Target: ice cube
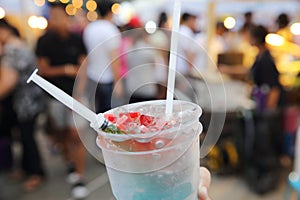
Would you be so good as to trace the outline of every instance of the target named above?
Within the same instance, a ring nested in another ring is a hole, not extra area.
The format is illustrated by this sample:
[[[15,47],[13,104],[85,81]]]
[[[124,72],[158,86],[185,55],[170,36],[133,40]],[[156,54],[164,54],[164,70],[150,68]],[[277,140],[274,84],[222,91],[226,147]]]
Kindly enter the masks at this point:
[[[140,124],[148,127],[148,126],[152,125],[154,121],[154,117],[146,115],[141,115],[140,118]]]

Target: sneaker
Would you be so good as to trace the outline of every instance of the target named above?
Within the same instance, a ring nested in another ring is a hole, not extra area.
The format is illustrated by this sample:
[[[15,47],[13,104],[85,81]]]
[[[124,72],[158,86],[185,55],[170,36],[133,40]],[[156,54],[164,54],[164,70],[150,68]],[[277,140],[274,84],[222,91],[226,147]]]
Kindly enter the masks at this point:
[[[68,183],[73,185],[80,181],[81,177],[78,173],[74,172],[70,172],[72,173],[68,173],[66,180],[67,182]]]
[[[67,169],[67,173],[66,182],[73,185],[78,182],[79,182],[81,177],[80,176],[76,171],[74,166],[71,162],[69,165],[68,163]]]
[[[71,194],[72,198],[77,199],[83,199],[87,197],[89,193],[89,192],[84,183],[80,181],[80,182],[77,183],[73,185],[73,187],[71,191]]]

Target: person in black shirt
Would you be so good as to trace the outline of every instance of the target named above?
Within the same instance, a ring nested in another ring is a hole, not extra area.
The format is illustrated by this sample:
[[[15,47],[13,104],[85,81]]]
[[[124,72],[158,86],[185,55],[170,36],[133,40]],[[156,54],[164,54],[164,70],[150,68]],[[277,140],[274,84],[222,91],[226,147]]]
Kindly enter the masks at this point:
[[[257,110],[261,112],[266,110],[273,111],[278,108],[283,107],[286,102],[285,99],[285,92],[279,80],[279,76],[280,76],[273,58],[265,42],[265,37],[267,36],[268,32],[266,28],[260,25],[252,25],[249,29],[248,33],[249,35],[249,41],[251,45],[257,47],[258,53],[254,62],[249,72],[248,68],[241,66],[231,66],[221,65],[217,68],[224,74],[231,75],[241,75],[249,77],[254,86],[253,92],[254,98],[257,102]]]
[[[274,60],[269,51],[265,43],[265,37],[267,36],[268,32],[266,28],[260,25],[251,27],[249,31],[250,35],[250,44],[256,46],[259,51],[254,63],[252,66],[250,73],[252,79],[256,87],[260,94],[265,93],[266,96],[264,100],[260,99],[261,100],[257,99],[257,103],[260,107],[260,111],[267,110],[274,110],[283,105],[284,101],[283,89],[279,81],[279,73],[276,67]]]
[[[72,95],[76,75],[86,56],[86,50],[81,36],[75,34],[70,31],[68,26],[70,23],[69,18],[65,11],[65,5],[60,3],[51,3],[49,10],[49,26],[47,32],[42,36],[38,40],[36,48],[36,54],[38,58],[39,69],[39,73],[55,85],[70,95]],[[49,100],[49,114],[52,127],[55,133],[56,133],[54,138],[62,144],[64,156],[68,166],[68,173],[67,181],[74,185],[72,192],[72,195],[76,198],[82,198],[86,196],[88,192],[84,186],[83,179],[84,170],[85,150],[76,130],[72,113],[69,109],[59,102],[51,98]]]

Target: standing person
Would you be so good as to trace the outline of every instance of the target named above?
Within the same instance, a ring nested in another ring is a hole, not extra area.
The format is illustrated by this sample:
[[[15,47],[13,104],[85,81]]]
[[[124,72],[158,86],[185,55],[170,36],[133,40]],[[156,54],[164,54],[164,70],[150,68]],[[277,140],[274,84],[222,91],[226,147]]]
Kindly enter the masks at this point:
[[[128,94],[130,98],[130,103],[134,103],[143,101],[154,100],[157,98],[158,91],[157,85],[157,81],[155,75],[155,68],[156,66],[155,59],[157,55],[157,51],[154,47],[149,44],[149,38],[147,34],[144,29],[136,29],[132,32],[133,40],[133,45],[129,50],[127,54],[127,60],[128,72],[126,75],[125,87]]]
[[[244,15],[244,23],[240,31],[242,32],[247,31],[249,31],[250,27],[251,27],[256,24],[253,23],[253,13],[250,11],[247,12],[245,12]]]
[[[282,136],[283,138],[280,116],[280,111],[285,103],[285,97],[283,88],[279,81],[279,73],[273,58],[270,53],[265,41],[268,31],[264,26],[256,25],[249,28],[249,43],[258,48],[258,53],[250,71],[246,68],[238,67],[230,67],[232,68],[223,67],[219,68],[223,73],[232,74],[239,74],[248,73],[254,85],[253,89],[252,96],[256,102],[256,109],[254,113],[254,134],[248,138],[246,147],[247,146],[252,148],[248,150],[247,161],[251,160],[251,162],[245,164],[245,172],[247,181],[252,189],[261,194],[269,191],[275,188],[278,182],[278,172],[279,162],[278,155],[282,154]],[[263,183],[258,185],[257,182]]]
[[[289,23],[290,25],[290,20],[289,16],[285,13],[280,13],[282,14],[279,14],[276,20],[277,30],[277,34],[278,34],[285,38],[287,41],[292,42],[293,42],[293,35],[290,30]]]
[[[78,70],[86,56],[86,50],[82,38],[78,35],[71,32],[68,26],[70,23],[69,18],[65,11],[65,5],[60,3],[51,3],[49,9],[49,30],[41,37],[38,40],[36,48],[36,54],[38,58],[39,70],[41,75],[70,95],[72,95],[74,82]],[[71,110],[67,108],[62,104],[54,99],[50,98],[48,103],[49,109],[49,115],[54,128],[55,138],[61,142],[62,144],[64,156],[68,167],[68,174],[67,181],[74,185],[71,194],[76,198],[82,198],[87,196],[88,192],[84,184],[84,175],[85,149],[78,135]]]
[[[19,37],[17,29],[10,25],[5,19],[0,19],[0,42],[3,49],[1,62],[0,75],[0,100],[4,103],[3,112],[4,115],[1,120],[0,133],[0,138],[4,137],[9,139],[7,140],[11,145],[11,129],[16,127],[20,134],[20,139],[22,146],[22,169],[27,177],[23,185],[24,191],[29,192],[38,188],[44,181],[44,170],[38,146],[34,136],[36,119],[38,115],[43,109],[42,101],[41,97],[42,93],[40,89],[36,86],[26,84],[26,80],[32,72],[36,63],[36,60],[34,54]],[[11,155],[6,158],[10,158],[10,163],[12,160],[11,158],[12,154],[10,149],[7,153]],[[6,157],[6,155],[1,155],[1,157]]]
[[[275,110],[284,104],[283,89],[279,81],[279,73],[276,66],[273,58],[265,43],[265,38],[268,33],[267,29],[265,27],[258,25],[260,26],[253,26],[250,30],[250,44],[258,48],[258,54],[250,72],[254,83],[258,88],[262,89],[267,88],[268,94],[267,92],[266,100],[264,101],[261,109],[271,110]]]
[[[285,102],[285,97],[283,88],[279,81],[279,73],[276,66],[275,62],[266,44],[265,38],[268,34],[268,30],[264,26],[258,25],[252,25],[249,30],[249,43],[257,48],[258,52],[255,60],[250,70],[244,67],[238,66],[233,66],[229,67],[225,66],[220,66],[219,70],[223,73],[231,75],[239,75],[248,74],[256,88],[266,93],[265,98],[261,101],[257,102],[258,107],[256,108],[260,111],[273,111],[283,106]]]
[[[284,98],[284,91],[279,81],[279,73],[277,69],[273,58],[269,50],[266,45],[265,39],[269,31],[264,26],[258,25],[250,28],[250,44],[256,46],[258,49],[258,54],[251,69],[250,74],[255,85],[253,92],[253,96],[257,104],[256,113],[254,120],[256,129],[255,139],[254,139],[252,160],[250,165],[246,172],[248,176],[248,181],[251,187],[258,193],[265,193],[275,188],[278,182],[279,156],[282,152],[283,143],[282,142],[283,134],[282,130],[280,112],[285,103]],[[257,185],[257,182],[264,183]]]
[[[121,75],[120,71],[119,56],[119,51],[121,43],[121,36],[118,28],[112,23],[113,15],[111,8],[112,8],[113,2],[108,0],[98,1],[97,9],[100,15],[99,19],[89,24],[84,31],[83,36],[85,45],[86,45],[89,55],[87,59],[88,63],[86,74],[88,79],[88,90],[91,94],[91,98],[97,99],[95,105],[97,113],[106,111],[111,109],[113,89],[117,98],[123,94],[123,83],[118,81]],[[96,87],[96,91],[92,89]]]
[[[177,71],[183,75],[188,75],[192,67],[192,64],[194,60],[195,56],[195,45],[194,43],[196,27],[196,21],[197,17],[194,15],[186,12],[185,14],[184,12],[181,18],[181,23],[179,31],[178,55],[177,60]]]

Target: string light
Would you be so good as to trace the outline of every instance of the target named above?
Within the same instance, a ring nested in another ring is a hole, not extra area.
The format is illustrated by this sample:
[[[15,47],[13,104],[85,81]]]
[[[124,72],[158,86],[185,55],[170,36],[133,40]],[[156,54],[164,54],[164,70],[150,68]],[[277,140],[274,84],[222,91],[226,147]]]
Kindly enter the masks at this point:
[[[41,7],[45,5],[45,0],[34,0],[34,4],[37,6]]]
[[[113,4],[112,8],[112,12],[115,14],[118,14],[120,12],[121,6],[119,3],[114,3],[116,4]]]
[[[76,11],[76,8],[72,5],[74,4],[68,4],[65,9],[67,14],[70,15],[75,15]]]
[[[83,9],[81,8],[75,8],[75,12],[74,15],[77,15],[81,13],[82,11],[83,13]]]
[[[60,2],[65,4],[69,3],[69,0],[60,0]]]
[[[86,2],[86,7],[88,11],[95,11],[97,7],[97,3],[95,1],[91,0],[90,0]]]
[[[75,8],[81,8],[83,4],[83,0],[73,0],[72,3]]]
[[[93,21],[97,20],[98,16],[97,12],[93,11],[89,11],[87,14],[87,18],[89,21]]]

